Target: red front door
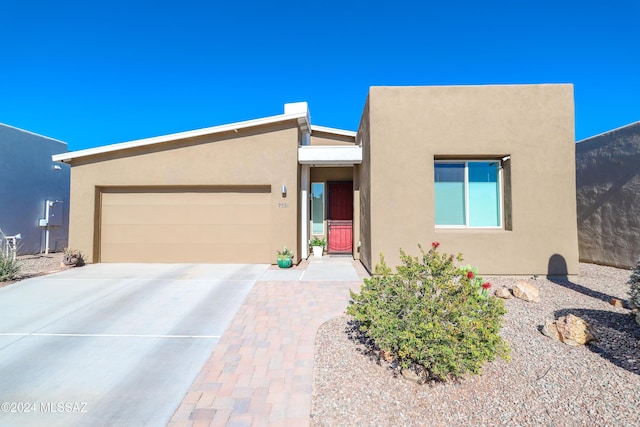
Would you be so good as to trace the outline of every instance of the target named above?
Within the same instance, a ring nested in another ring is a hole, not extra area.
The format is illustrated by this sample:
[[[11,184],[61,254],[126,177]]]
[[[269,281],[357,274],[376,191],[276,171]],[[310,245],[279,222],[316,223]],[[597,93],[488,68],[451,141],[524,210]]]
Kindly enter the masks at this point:
[[[335,182],[333,183],[328,183],[328,213],[327,217],[328,229],[328,253],[352,253],[353,231],[352,227],[353,215],[353,182]]]

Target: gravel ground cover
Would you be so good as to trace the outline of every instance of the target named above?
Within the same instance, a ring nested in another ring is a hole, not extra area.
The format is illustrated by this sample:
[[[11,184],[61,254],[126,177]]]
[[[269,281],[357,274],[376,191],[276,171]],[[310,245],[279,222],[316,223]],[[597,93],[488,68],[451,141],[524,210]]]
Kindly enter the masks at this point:
[[[17,282],[25,278],[34,277],[63,270],[70,267],[61,267],[62,259],[64,254],[60,252],[58,253],[27,255],[18,256],[17,260],[20,265],[20,270],[18,274],[17,280],[6,282],[0,282],[0,288]]]
[[[486,364],[482,376],[468,376],[457,382],[418,385],[395,375],[389,365],[379,360],[354,338],[352,319],[345,315],[333,319],[320,327],[315,344],[314,388],[310,423],[315,426],[497,426],[640,426],[640,328],[627,308],[618,308],[610,304],[611,298],[627,300],[629,270],[586,264],[581,264],[579,277],[551,281],[541,277],[526,279],[539,288],[541,301],[537,303],[512,298],[505,301],[507,312],[501,334],[511,346],[511,363],[499,360]],[[581,317],[593,327],[599,340],[586,346],[572,347],[542,335],[540,331],[546,320],[553,320],[570,313]],[[502,286],[510,288],[520,277],[489,277],[494,290]]]

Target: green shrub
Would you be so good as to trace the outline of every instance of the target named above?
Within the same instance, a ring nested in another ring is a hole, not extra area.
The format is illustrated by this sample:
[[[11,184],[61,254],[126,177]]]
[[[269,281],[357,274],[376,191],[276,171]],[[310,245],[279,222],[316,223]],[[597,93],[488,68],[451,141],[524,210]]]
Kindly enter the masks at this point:
[[[0,252],[0,282],[9,281],[14,279],[17,275],[20,269],[20,265],[17,260],[13,260],[13,256],[6,256],[4,253]]]
[[[423,380],[430,378],[444,381],[467,373],[480,374],[484,362],[494,360],[496,355],[510,361],[510,350],[507,344],[499,335],[505,311],[503,300],[488,294],[489,283],[484,283],[471,266],[458,267],[454,261],[462,261],[461,255],[454,257],[437,251],[439,243],[435,242],[427,253],[420,247],[421,257],[413,257],[400,250],[402,264],[394,275],[386,264],[382,255],[380,264],[376,266],[373,277],[365,280],[359,294],[351,292],[351,300],[347,311],[358,323],[360,331],[373,341],[383,355],[392,357],[395,363],[405,368],[410,367],[423,374]]]
[[[319,238],[321,237],[314,236],[313,239],[310,240],[310,246],[320,246],[325,247],[326,245],[326,238],[324,237]]]
[[[630,286],[629,294],[631,303],[637,308],[640,308],[640,258],[636,264],[636,265],[632,271],[632,273],[628,282]]]

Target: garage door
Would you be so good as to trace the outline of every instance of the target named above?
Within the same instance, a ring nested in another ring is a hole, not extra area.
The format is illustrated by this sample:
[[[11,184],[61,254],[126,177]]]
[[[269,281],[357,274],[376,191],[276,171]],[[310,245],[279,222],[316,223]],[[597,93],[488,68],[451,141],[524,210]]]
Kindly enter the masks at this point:
[[[271,252],[271,200],[270,187],[230,188],[170,188],[160,188],[135,190],[127,189],[105,189],[101,193],[100,242],[100,262],[230,263],[271,263],[274,256]]]

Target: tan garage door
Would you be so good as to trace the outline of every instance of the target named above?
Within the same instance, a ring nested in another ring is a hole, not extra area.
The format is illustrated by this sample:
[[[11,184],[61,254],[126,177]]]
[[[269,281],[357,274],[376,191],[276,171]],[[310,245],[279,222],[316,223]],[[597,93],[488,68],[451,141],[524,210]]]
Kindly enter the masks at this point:
[[[271,227],[271,196],[269,187],[236,187],[226,188],[187,189],[183,188],[161,189],[105,189],[101,194],[100,243],[100,262],[236,263],[271,263],[273,256],[270,249]]]

